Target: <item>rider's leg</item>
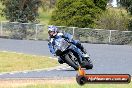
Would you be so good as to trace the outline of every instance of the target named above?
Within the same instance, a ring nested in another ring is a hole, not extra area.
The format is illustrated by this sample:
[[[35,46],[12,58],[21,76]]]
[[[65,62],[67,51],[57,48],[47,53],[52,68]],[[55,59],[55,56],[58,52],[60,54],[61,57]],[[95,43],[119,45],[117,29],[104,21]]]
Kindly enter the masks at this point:
[[[72,44],[73,42],[74,46],[75,44],[77,48],[78,47],[82,52],[86,54],[87,53],[85,49],[81,43],[81,42],[77,40],[73,40]]]
[[[76,48],[77,47],[83,52],[83,56],[86,57],[90,57],[87,53],[86,49],[84,48],[80,41],[76,40],[72,40],[74,41],[72,42],[75,46],[76,44]]]

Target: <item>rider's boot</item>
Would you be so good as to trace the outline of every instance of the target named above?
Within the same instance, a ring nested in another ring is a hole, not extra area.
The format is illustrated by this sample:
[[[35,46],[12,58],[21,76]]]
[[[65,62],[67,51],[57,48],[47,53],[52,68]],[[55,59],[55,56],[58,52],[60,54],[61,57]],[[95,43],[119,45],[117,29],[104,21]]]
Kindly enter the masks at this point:
[[[76,46],[80,49],[81,49],[82,53],[83,51],[83,56],[85,57],[89,57],[89,55],[87,53],[86,49],[84,49],[83,45],[80,44],[82,43],[78,43]]]

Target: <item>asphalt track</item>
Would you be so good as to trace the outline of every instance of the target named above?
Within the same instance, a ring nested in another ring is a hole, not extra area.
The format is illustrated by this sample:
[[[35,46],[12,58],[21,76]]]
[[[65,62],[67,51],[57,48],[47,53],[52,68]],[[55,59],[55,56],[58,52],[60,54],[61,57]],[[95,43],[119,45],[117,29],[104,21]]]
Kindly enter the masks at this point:
[[[132,46],[128,45],[117,45],[99,44],[91,44],[83,43],[84,46],[90,54],[90,56],[93,62],[94,66],[95,67],[91,70],[87,70],[86,73],[91,74],[128,74],[132,75]],[[49,52],[48,46],[46,41],[42,41],[24,40],[18,40],[4,39],[0,39],[0,51],[9,51],[21,53],[31,54],[35,55],[48,56],[53,57]],[[0,73],[0,77],[1,79],[8,78],[50,78],[67,77],[75,77],[77,73],[77,72],[68,66],[64,64],[56,68],[48,70],[38,70],[21,72],[7,73]]]

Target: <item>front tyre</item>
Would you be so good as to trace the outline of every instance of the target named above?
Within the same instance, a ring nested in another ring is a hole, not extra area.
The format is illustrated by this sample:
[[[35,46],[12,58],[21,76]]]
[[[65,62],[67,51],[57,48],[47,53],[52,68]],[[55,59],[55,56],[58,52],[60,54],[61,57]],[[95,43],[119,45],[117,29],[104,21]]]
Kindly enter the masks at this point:
[[[83,62],[83,67],[87,69],[92,69],[93,68],[93,64],[89,57],[87,59],[86,57],[84,61]]]
[[[76,70],[80,69],[79,68],[79,63],[77,59],[71,51],[69,51],[69,53],[65,55],[65,60],[68,65],[72,67]]]

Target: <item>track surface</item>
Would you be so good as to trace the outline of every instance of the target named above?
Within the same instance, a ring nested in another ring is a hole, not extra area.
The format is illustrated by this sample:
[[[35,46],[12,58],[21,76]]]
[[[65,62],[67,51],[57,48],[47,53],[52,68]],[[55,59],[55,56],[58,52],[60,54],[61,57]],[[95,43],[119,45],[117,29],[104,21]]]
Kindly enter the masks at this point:
[[[90,54],[91,56],[92,62],[93,60],[94,67],[92,70],[88,70],[85,72],[90,74],[92,73],[97,74],[121,74],[128,74],[132,75],[132,46],[124,45],[117,45],[99,44],[89,44],[83,43],[84,46]],[[46,41],[42,41],[16,40],[4,39],[0,39],[0,51],[11,51],[21,53],[31,54],[36,55],[49,56],[53,57],[49,52],[48,46]],[[61,66],[57,68],[50,70],[40,70],[23,72],[9,73],[1,74],[0,72],[0,78],[46,78],[66,77],[75,77],[77,72],[75,71],[71,68],[64,64],[64,65]]]

